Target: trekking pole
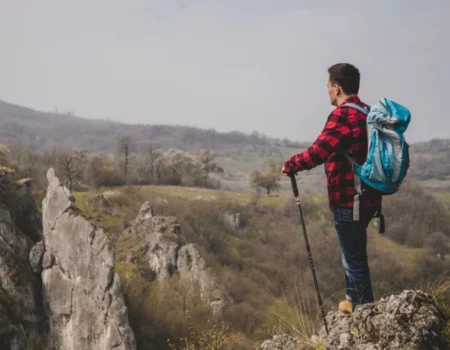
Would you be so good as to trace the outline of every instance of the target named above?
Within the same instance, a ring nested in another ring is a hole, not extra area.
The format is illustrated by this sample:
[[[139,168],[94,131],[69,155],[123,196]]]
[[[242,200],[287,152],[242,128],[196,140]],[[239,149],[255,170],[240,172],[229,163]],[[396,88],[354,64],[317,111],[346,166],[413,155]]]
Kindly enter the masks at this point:
[[[328,334],[328,328],[322,301],[316,276],[311,252],[305,226],[304,220],[299,198],[299,193],[296,181],[294,174],[289,174],[291,181],[293,192],[296,199],[296,203],[299,209],[301,225],[302,225],[303,234],[305,242],[309,260],[314,282],[316,292],[318,301],[320,308],[320,312],[322,316],[324,326],[327,336]]]

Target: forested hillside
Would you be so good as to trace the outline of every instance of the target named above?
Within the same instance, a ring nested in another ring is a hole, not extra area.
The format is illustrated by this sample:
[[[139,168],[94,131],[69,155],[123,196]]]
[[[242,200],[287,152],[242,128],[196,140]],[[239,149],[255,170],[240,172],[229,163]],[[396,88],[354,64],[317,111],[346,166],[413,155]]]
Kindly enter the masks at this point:
[[[40,112],[24,107],[15,105],[0,101],[0,137],[3,143],[18,145],[27,145],[32,151],[40,152],[55,146],[63,146],[69,148],[82,148],[92,152],[110,152],[115,149],[119,139],[124,136],[129,136],[133,139],[137,152],[151,142],[161,148],[178,148],[184,150],[189,150],[201,148],[216,150],[232,146],[240,147],[250,145],[295,146],[299,147],[300,143],[287,140],[281,140],[267,137],[256,132],[250,135],[240,132],[238,126],[234,132],[224,133],[187,126],[151,125],[151,117],[149,117],[149,125],[129,125],[111,121],[80,118],[70,114]],[[185,124],[189,124],[188,118]]]

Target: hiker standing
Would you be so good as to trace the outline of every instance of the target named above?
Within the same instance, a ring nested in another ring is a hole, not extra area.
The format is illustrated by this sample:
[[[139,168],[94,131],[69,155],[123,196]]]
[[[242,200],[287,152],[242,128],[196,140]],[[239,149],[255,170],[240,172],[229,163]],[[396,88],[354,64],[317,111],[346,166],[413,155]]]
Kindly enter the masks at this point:
[[[352,164],[346,157],[344,152],[348,151],[355,162],[359,164],[363,164],[367,156],[368,146],[366,115],[360,109],[368,109],[367,105],[361,101],[358,95],[360,80],[359,70],[351,64],[339,63],[328,68],[329,78],[327,86],[331,104],[336,107],[329,116],[322,131],[313,144],[302,153],[295,155],[286,161],[282,169],[282,173],[288,175],[313,168],[324,163],[328,190],[329,206],[333,214],[335,226],[342,253],[342,263],[345,271],[346,293],[346,300],[339,303],[339,310],[350,314],[357,305],[374,301],[367,257],[367,228],[372,218],[381,208],[382,196],[380,192],[368,186],[363,182],[355,181]],[[358,108],[343,105],[348,104],[355,104]]]

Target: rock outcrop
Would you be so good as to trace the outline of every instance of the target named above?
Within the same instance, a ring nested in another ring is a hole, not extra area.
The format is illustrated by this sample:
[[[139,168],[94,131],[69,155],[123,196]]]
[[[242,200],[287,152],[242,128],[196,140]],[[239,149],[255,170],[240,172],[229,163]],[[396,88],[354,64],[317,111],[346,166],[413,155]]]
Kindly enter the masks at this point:
[[[180,277],[185,278],[191,282],[199,292],[202,299],[209,304],[214,315],[221,315],[224,309],[231,301],[221,284],[207,266],[194,244],[186,244],[185,240],[181,233],[180,225],[175,217],[155,216],[152,208],[148,202],[142,205],[139,215],[124,232],[124,234],[142,236],[140,248],[134,253],[139,255],[139,260],[145,261],[150,269],[155,273],[156,279],[163,280],[168,278],[175,273],[179,273]]]
[[[239,213],[224,213],[223,216],[225,224],[229,225],[231,228],[236,229],[240,229],[241,227],[241,214]]]
[[[42,258],[44,255],[45,251],[45,247],[43,241],[40,241],[31,248],[29,255],[29,261],[32,269],[34,273],[39,274],[42,270]]]
[[[114,271],[114,247],[102,230],[97,228],[81,216],[74,203],[70,192],[60,182],[51,168],[46,175],[49,183],[43,206],[43,229],[45,252],[42,258],[42,275],[44,303],[49,320],[52,348],[69,349],[135,349],[135,338],[129,324],[127,312],[120,286],[120,278]]]
[[[138,216],[124,232],[126,234],[142,237],[140,254],[147,263],[150,270],[154,272],[158,280],[163,280],[169,278],[173,272],[177,270],[177,259],[178,251],[182,244],[182,237],[179,235],[180,231],[180,227],[176,218],[172,217],[154,216],[153,209],[147,201],[142,206]]]
[[[351,316],[336,312],[328,312],[327,319],[329,331],[328,337],[322,327],[319,336],[314,336],[311,342],[323,344],[322,349],[331,350],[351,349],[360,350],[439,350],[448,349],[442,334],[444,323],[443,317],[430,295],[419,291],[406,290],[397,295],[392,295],[372,304],[365,304],[357,307]],[[284,335],[262,343],[261,349],[268,350],[291,350],[292,338]]]
[[[298,350],[299,348],[299,343],[297,339],[293,337],[286,335],[275,335],[271,340],[267,340],[261,345],[260,349],[263,350]]]
[[[41,335],[46,333],[45,319],[40,300],[40,285],[39,280],[32,270],[28,260],[28,254],[33,244],[32,240],[35,232],[23,232],[17,224],[17,215],[22,209],[17,207],[17,197],[12,180],[6,176],[0,176],[0,305],[0,349],[11,349],[18,350],[27,349],[30,342],[36,341]]]
[[[431,296],[420,291],[407,290],[398,295],[392,295],[382,299],[376,303],[364,305],[357,307],[351,318],[340,313],[329,313],[327,319],[330,329],[329,335],[326,339],[328,344],[328,349],[343,349],[353,347],[358,350],[381,349],[391,350],[398,349],[407,349],[414,350],[425,349],[434,350],[443,349],[441,334],[443,327],[443,318]],[[323,330],[321,336],[325,335]]]
[[[224,288],[208,269],[204,260],[193,244],[189,244],[184,246],[179,250],[177,262],[177,269],[181,277],[187,278],[196,288],[199,291],[201,299],[209,303],[210,306],[214,315],[221,315],[225,307],[231,303],[231,301]]]

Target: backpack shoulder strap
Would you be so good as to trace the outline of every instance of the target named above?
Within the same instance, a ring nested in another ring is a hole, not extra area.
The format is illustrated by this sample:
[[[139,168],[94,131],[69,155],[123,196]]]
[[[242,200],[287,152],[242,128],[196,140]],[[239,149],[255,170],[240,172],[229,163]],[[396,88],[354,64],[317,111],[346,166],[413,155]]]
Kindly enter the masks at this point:
[[[354,181],[356,193],[354,197],[353,214],[353,221],[360,221],[360,198],[362,195],[362,191],[361,180],[357,173],[355,172],[355,168],[357,164],[351,156],[351,153],[347,150],[344,155],[352,165],[352,170],[354,177]],[[348,107],[353,108],[357,110],[366,115],[370,112],[366,109],[354,103],[347,103],[339,107]]]
[[[365,114],[366,115],[370,112],[366,109],[354,103],[347,103],[339,107],[350,107],[356,109],[361,112]]]

